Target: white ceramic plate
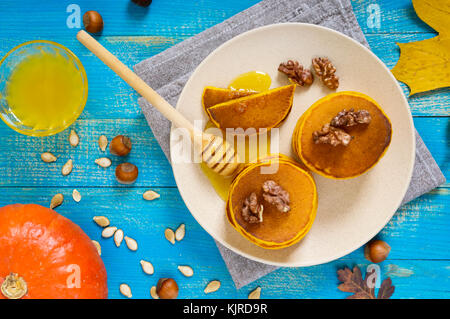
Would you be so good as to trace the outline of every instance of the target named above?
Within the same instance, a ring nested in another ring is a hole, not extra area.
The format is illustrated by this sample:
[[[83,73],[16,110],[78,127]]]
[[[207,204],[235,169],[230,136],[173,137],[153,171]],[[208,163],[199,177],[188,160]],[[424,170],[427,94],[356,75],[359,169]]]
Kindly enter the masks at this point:
[[[352,39],[342,34],[326,28],[307,24],[290,23],[271,25],[253,30],[236,37],[219,47],[200,64],[187,83],[176,106],[189,120],[207,120],[200,103],[203,87],[210,85],[224,88],[239,74],[254,70],[267,72],[272,77],[272,88],[288,84],[286,78],[277,71],[278,64],[292,58],[310,67],[312,57],[327,56],[333,61],[340,79],[339,91],[349,90],[362,92],[374,98],[382,107],[392,121],[393,137],[388,151],[378,164],[366,174],[350,180],[332,180],[315,175],[319,198],[317,217],[309,233],[300,243],[281,250],[265,250],[249,242],[230,226],[225,215],[225,203],[217,194],[197,164],[179,162],[172,151],[173,171],[180,193],[192,215],[211,236],[230,249],[241,255],[260,262],[282,266],[309,266],[328,262],[348,254],[363,245],[378,233],[391,218],[401,203],[411,179],[415,156],[415,138],[412,118],[408,104],[397,82],[387,67],[370,51]],[[291,113],[280,129],[281,144],[279,152],[292,156],[291,137],[296,122],[303,112],[317,100],[332,92],[321,84],[317,78],[310,88],[297,88]],[[171,151],[176,143],[171,141]]]

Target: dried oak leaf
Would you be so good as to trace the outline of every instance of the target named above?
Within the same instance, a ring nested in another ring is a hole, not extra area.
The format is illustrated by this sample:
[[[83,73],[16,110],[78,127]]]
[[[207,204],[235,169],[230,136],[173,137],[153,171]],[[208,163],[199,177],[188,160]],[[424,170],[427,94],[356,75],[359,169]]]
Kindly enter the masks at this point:
[[[343,283],[338,286],[338,289],[344,292],[349,292],[354,294],[345,298],[350,299],[387,299],[391,297],[395,290],[395,286],[392,286],[392,282],[389,277],[384,280],[383,281],[379,289],[377,297],[375,297],[375,289],[369,287],[368,282],[369,279],[373,278],[372,273],[366,273],[366,277],[364,280],[360,270],[356,265],[353,269],[353,271],[346,267],[344,269],[338,270],[338,279]]]
[[[409,86],[411,95],[422,92],[450,86],[450,46],[450,30],[448,26],[450,23],[450,2],[438,0],[413,0],[413,5],[416,12],[420,19],[424,21],[440,34],[436,37],[421,41],[406,43],[398,43],[400,50],[400,58],[397,63],[392,72],[397,79]]]
[[[349,268],[345,268],[341,270],[338,270],[338,279],[343,283],[338,286],[338,289],[344,292],[349,292],[354,294],[349,296],[348,295],[347,299],[375,299],[374,293],[374,289],[369,288],[363,278],[360,270],[356,265],[353,269],[353,273]]]
[[[392,285],[391,277],[390,279],[389,277],[384,280],[383,281],[379,289],[377,298],[380,299],[389,299],[393,294],[395,290],[395,286]]]

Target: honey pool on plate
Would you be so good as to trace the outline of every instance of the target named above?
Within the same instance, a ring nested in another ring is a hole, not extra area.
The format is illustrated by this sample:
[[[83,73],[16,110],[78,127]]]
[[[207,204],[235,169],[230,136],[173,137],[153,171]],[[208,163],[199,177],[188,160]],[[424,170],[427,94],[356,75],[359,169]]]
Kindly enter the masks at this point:
[[[271,83],[271,77],[266,73],[258,71],[249,71],[238,76],[229,84],[228,88],[233,90],[240,91],[260,92],[269,90]],[[269,154],[270,152],[270,131],[268,134],[262,137],[258,136],[253,137],[258,139],[257,142],[250,143],[248,138],[246,138],[245,147],[241,149],[237,148],[235,143],[235,149],[236,153],[240,159],[245,159],[245,162],[248,163]],[[208,179],[218,195],[225,201],[227,200],[229,190],[236,173],[231,176],[222,176],[214,172],[203,163],[201,163],[200,166],[203,172]],[[210,121],[208,121],[205,126],[204,131],[216,128],[214,124]]]
[[[260,158],[270,155],[270,141],[271,133],[269,132],[266,134],[260,135],[256,135],[250,138],[246,136],[244,147],[236,147],[236,138],[234,143],[236,155],[245,163],[253,162]],[[234,178],[239,171],[239,168],[232,176],[223,176],[216,173],[203,162],[199,164],[203,172],[221,199],[225,201],[227,200],[230,186]],[[211,133],[210,129],[217,129],[212,122],[208,121],[205,126],[204,131]]]
[[[6,100],[10,108],[11,113],[25,126],[30,127],[34,130],[43,130],[50,131],[59,127],[64,127],[73,122],[74,118],[78,116],[80,106],[83,102],[84,96],[84,86],[83,79],[79,76],[79,71],[73,63],[65,57],[57,53],[43,52],[36,53],[26,57],[16,66],[7,81],[6,88]]]
[[[271,84],[271,78],[267,73],[258,71],[249,71],[251,72],[244,73],[238,76],[229,84],[228,88],[236,90],[244,90],[260,92],[264,91],[269,89]]]

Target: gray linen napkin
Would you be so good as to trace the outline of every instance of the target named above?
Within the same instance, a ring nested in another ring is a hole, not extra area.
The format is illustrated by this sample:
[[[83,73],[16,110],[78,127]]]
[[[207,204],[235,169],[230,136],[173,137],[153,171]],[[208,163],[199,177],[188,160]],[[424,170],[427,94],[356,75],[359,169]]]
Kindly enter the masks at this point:
[[[324,26],[341,32],[353,38],[368,47],[368,44],[361,30],[355,17],[349,0],[264,0],[250,8],[203,32],[172,47],[163,52],[140,63],[134,67],[137,74],[169,101],[172,105],[176,105],[179,96],[185,84],[196,67],[217,47],[228,40],[248,30],[269,24],[287,22],[304,22]],[[444,183],[445,178],[417,132],[416,133],[416,161],[412,180],[408,191],[403,201],[405,203],[419,196]],[[219,250],[238,289],[277,269],[277,267],[252,261],[231,251],[217,243]],[[139,98],[139,104],[153,132],[165,154],[169,160],[169,136],[171,124],[143,98]]]

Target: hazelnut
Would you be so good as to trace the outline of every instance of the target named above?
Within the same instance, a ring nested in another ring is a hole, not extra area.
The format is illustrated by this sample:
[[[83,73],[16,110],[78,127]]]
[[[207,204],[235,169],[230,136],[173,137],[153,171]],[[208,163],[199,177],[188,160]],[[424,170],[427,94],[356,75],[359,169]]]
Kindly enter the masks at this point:
[[[152,2],[152,0],[133,0],[131,1],[138,5],[145,7],[148,7]]]
[[[177,284],[174,279],[170,278],[162,278],[158,280],[156,291],[158,295],[161,299],[176,299],[178,295],[179,289]]]
[[[135,182],[138,176],[138,168],[134,165],[130,163],[122,163],[117,166],[115,171],[116,177],[118,182],[124,184],[131,184]]]
[[[110,146],[110,153],[119,156],[125,156],[129,154],[132,148],[132,146],[131,139],[127,136],[122,135],[118,135],[111,141]]]
[[[87,31],[91,33],[97,33],[103,30],[103,21],[102,16],[96,11],[94,11],[90,10],[92,11],[87,11],[83,16],[83,23],[86,30]]]
[[[385,260],[388,256],[391,249],[391,247],[385,242],[381,240],[376,240],[369,242],[365,247],[364,252],[365,258],[374,263],[379,263]]]

